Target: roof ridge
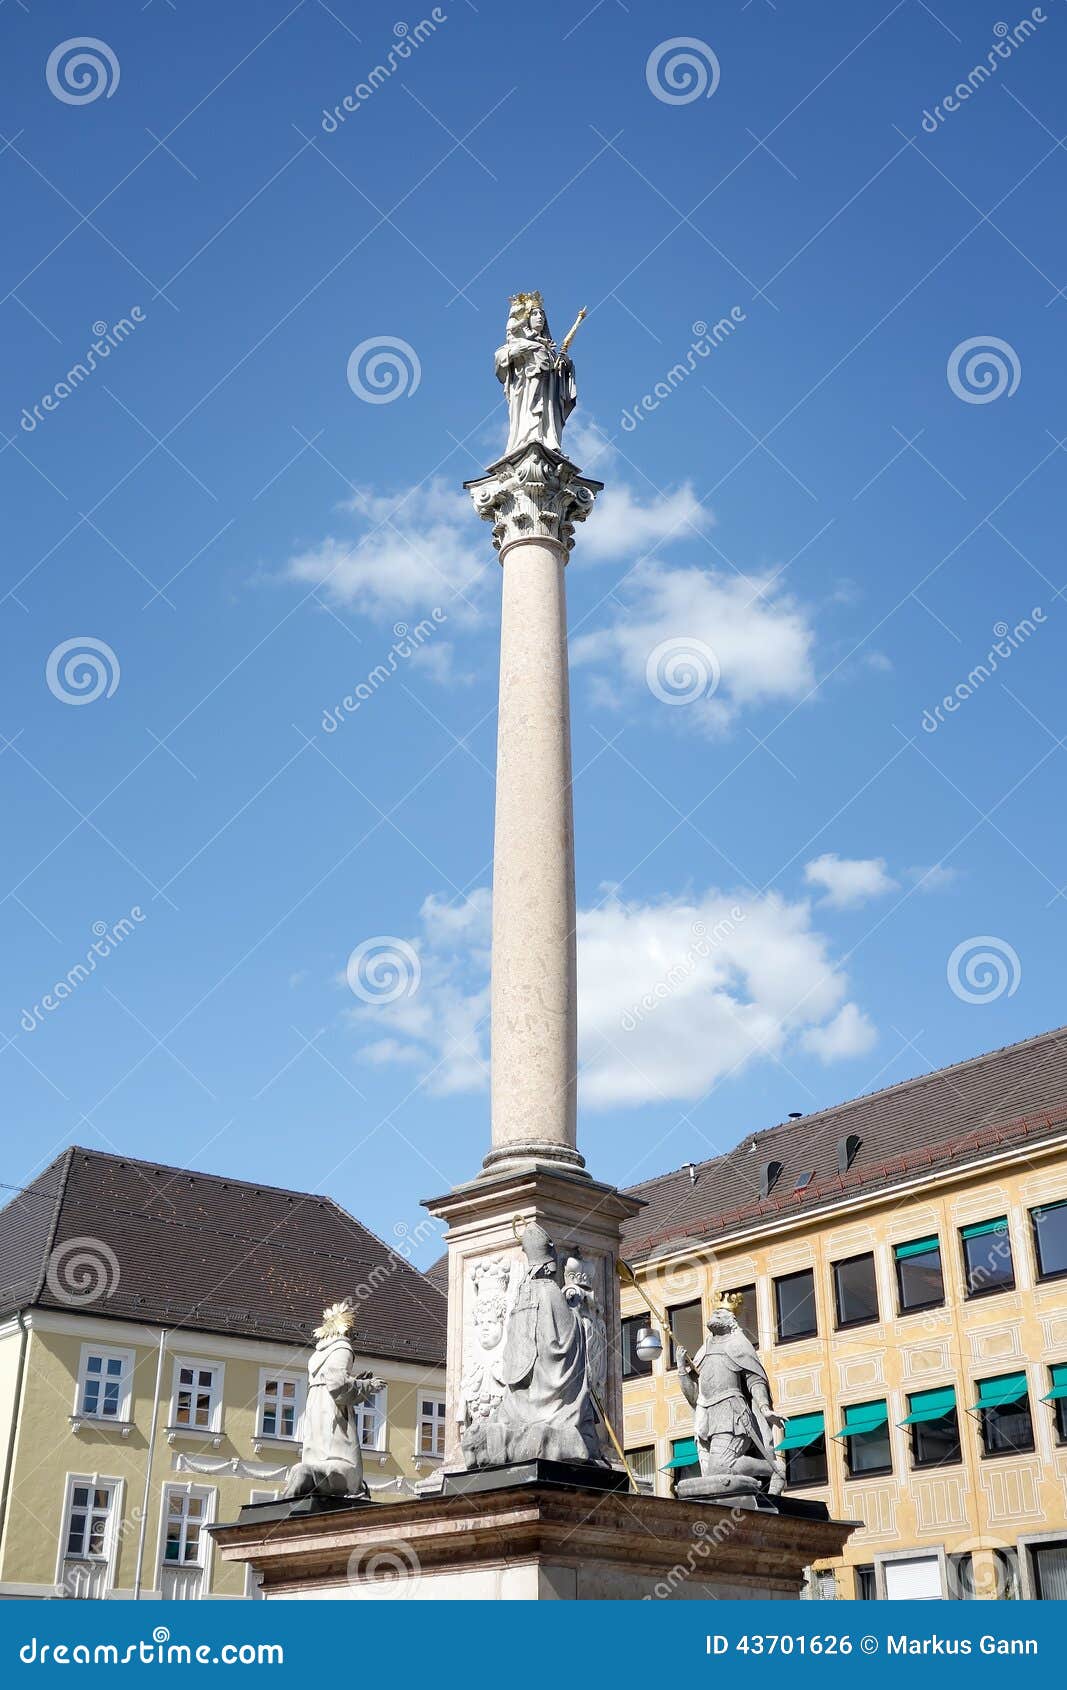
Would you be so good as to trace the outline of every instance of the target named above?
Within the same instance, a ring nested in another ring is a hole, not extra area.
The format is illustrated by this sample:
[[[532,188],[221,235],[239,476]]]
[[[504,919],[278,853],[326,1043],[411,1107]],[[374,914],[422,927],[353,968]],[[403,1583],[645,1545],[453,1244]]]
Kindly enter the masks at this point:
[[[47,1165],[30,1185],[35,1184],[62,1163],[58,1186],[54,1199],[54,1206],[41,1260],[40,1271],[36,1279],[31,1303],[36,1305],[44,1291],[67,1188],[73,1155],[73,1147],[68,1147],[57,1159]]]
[[[148,1168],[171,1174],[185,1174],[196,1179],[251,1191],[261,1191],[301,1199],[309,1199],[323,1203],[335,1202],[324,1193],[274,1185],[268,1182],[249,1180],[241,1177],[216,1174],[184,1165],[178,1166],[156,1159],[143,1158],[111,1152],[105,1152],[81,1145],[71,1145],[65,1154],[86,1156],[103,1162],[143,1169]]]

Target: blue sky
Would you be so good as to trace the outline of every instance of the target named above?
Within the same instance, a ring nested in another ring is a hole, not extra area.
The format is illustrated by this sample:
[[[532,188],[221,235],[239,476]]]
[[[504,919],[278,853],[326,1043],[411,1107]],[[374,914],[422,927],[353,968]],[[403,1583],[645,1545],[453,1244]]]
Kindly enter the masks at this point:
[[[595,1174],[625,1183],[728,1147],[750,1130],[1057,1025],[1063,936],[1063,383],[1067,272],[1059,118],[1066,17],[1060,0],[1014,45],[1017,17],[950,0],[805,8],[771,4],[491,7],[452,0],[436,14],[310,0],[291,6],[5,7],[5,372],[4,831],[4,1182],[17,1186],[68,1142],[333,1193],[384,1235],[416,1222],[418,1200],[474,1173],[487,1145],[485,989],[499,575],[488,540],[458,488],[502,450],[506,417],[491,367],[512,291],[541,288],[558,337],[584,304],[570,452],[608,486],[570,565],[583,1066],[580,1141]],[[400,939],[419,967],[393,1002],[366,1002],[345,981],[355,947]],[[102,81],[65,83],[52,49],[88,33]],[[51,1010],[42,1001],[124,917],[130,929]],[[64,393],[65,373],[124,318],[106,357]],[[326,729],[324,719],[383,663],[393,671]],[[89,639],[100,671],[70,671],[65,643]],[[392,377],[372,361],[383,340],[402,343]],[[964,100],[942,101],[1001,42]],[[994,960],[971,984],[960,972],[977,949]],[[695,61],[670,79],[680,37]],[[377,371],[388,403],[359,397]],[[664,643],[691,666],[663,672]],[[414,656],[395,628],[424,629]]]

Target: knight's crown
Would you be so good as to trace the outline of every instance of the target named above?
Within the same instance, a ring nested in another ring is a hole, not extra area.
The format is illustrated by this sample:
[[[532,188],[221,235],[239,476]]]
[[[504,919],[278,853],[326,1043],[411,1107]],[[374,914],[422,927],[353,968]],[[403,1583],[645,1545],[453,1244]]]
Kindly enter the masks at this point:
[[[735,1291],[718,1293],[713,1299],[712,1306],[712,1312],[719,1308],[736,1315],[743,1303],[743,1293]]]

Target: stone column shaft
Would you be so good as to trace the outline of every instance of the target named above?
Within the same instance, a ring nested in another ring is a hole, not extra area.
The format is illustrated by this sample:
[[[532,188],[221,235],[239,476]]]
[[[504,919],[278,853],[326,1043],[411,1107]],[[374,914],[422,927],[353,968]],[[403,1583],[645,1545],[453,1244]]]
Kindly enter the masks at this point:
[[[584,480],[569,461],[536,446],[495,466],[488,476],[469,485],[477,510],[492,522],[503,571],[493,904],[492,985],[492,1145],[485,1168],[541,1161],[582,1169],[584,1162],[576,1147],[576,1015],[575,896],[568,667],[564,571],[575,523],[586,516],[601,484]]]

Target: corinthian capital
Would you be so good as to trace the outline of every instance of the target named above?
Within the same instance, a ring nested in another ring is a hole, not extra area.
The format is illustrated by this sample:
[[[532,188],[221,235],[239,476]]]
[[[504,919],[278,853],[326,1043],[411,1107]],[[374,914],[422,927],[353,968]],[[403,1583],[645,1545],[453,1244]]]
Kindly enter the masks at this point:
[[[574,524],[586,519],[603,484],[583,476],[570,461],[535,444],[495,465],[488,475],[465,483],[479,516],[493,524],[493,544],[502,558],[509,547],[521,541],[538,541],[558,546],[567,557],[574,543]]]

